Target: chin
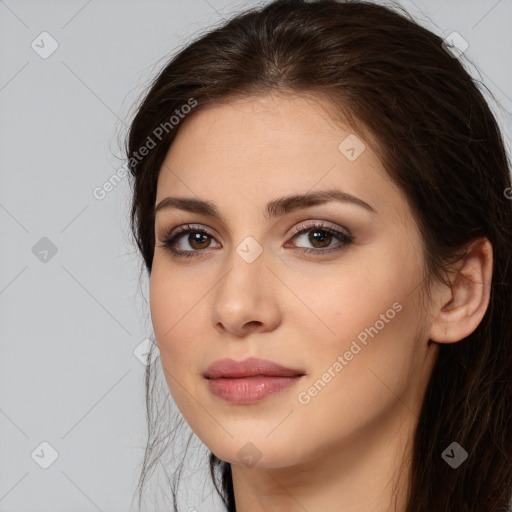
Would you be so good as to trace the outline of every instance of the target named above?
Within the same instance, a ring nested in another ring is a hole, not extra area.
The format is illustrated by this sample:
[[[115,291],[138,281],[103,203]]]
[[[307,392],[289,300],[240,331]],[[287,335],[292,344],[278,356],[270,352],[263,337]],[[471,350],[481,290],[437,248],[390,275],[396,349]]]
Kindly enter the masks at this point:
[[[252,441],[245,439],[243,441],[231,440],[229,443],[222,446],[208,447],[218,458],[231,464],[248,467],[271,468],[281,468],[293,466],[299,462],[296,447],[297,443],[291,442],[286,446],[283,442],[273,443],[268,440],[260,440],[256,439]]]

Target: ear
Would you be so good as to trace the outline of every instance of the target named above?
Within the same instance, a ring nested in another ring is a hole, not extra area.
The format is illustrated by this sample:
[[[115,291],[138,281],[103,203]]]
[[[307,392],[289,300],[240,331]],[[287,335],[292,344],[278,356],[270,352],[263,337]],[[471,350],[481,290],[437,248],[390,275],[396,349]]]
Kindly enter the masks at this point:
[[[451,278],[451,286],[439,285],[434,292],[433,301],[435,305],[430,333],[430,339],[435,342],[444,343],[451,343],[459,341],[474,332],[484,316],[489,303],[493,266],[493,252],[491,243],[487,238],[481,237],[471,243],[462,262]]]

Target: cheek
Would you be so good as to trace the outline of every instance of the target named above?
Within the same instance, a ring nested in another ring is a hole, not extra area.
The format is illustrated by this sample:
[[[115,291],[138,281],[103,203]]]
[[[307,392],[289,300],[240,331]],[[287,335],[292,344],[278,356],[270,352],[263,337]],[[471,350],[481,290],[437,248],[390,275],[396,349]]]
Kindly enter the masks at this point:
[[[170,273],[161,272],[159,265],[153,265],[149,286],[149,295],[151,319],[156,340],[160,353],[162,362],[169,370],[180,367],[178,361],[183,356],[182,352],[190,346],[186,338],[179,342],[185,325],[190,323],[189,315],[194,314],[194,303],[196,306],[201,297],[194,298],[198,295],[193,286],[184,286],[169,276]]]
[[[397,311],[404,302],[409,300],[408,295],[412,289],[408,280],[403,277],[403,273],[396,265],[381,263],[374,271],[370,271],[371,265],[350,266],[342,269],[335,269],[316,275],[309,275],[293,282],[293,291],[300,301],[294,300],[286,308],[294,317],[293,321],[307,330],[309,335],[304,340],[310,338],[312,343],[318,344],[320,340],[325,347],[332,345],[338,347],[341,340],[350,340],[377,322],[379,330],[391,323],[396,324],[395,317],[405,316]],[[292,282],[292,275],[287,282]]]
[[[149,295],[151,318],[156,341],[160,354],[161,363],[165,370],[176,377],[181,382],[185,382],[189,385],[195,385],[194,379],[199,369],[205,349],[205,343],[212,334],[212,327],[208,321],[210,317],[208,309],[209,297],[208,291],[212,285],[207,282],[205,276],[195,272],[181,272],[167,267],[164,262],[158,262],[153,268],[149,284]],[[174,387],[178,385],[171,380],[170,384]]]
[[[204,294],[205,283],[198,279],[194,280],[190,274],[181,271],[167,264],[164,257],[155,257],[149,283],[149,294],[151,317],[157,341],[164,344],[173,339],[175,333],[183,323],[190,323],[190,315],[194,316],[194,311],[198,306]]]
[[[308,337],[304,338],[313,362],[310,378],[300,391],[304,412],[314,418],[315,428],[328,429],[327,415],[337,428],[355,428],[371,421],[382,414],[397,401],[397,397],[405,397],[410,384],[421,369],[423,353],[421,349],[421,317],[419,313],[419,288],[408,279],[403,279],[400,272],[391,271],[385,277],[382,272],[364,277],[352,274],[340,280],[340,285],[330,287],[329,294],[317,299],[316,308],[322,312],[322,320],[335,332],[325,336]],[[350,420],[345,414],[350,410]]]
[[[352,267],[350,271],[317,279],[315,288],[311,287],[312,281],[297,289],[311,310],[317,312],[318,320],[312,315],[297,314],[294,321],[302,334],[301,338],[306,352],[310,354],[312,372],[310,382],[322,378],[329,369],[337,375],[328,386],[334,394],[330,397],[337,402],[341,393],[348,405],[352,403],[350,396],[344,396],[347,390],[358,390],[356,402],[367,398],[372,400],[384,394],[390,395],[389,389],[404,389],[421,357],[419,343],[422,326],[418,298],[419,292],[420,268],[409,261],[409,266],[392,263],[403,259],[391,260],[387,263],[381,261],[380,265],[367,265],[362,262],[359,268]],[[331,392],[322,393],[327,407]],[[353,406],[359,409],[360,405],[354,402]]]
[[[161,277],[157,265],[153,264],[152,272],[149,284],[149,295],[151,319],[157,343],[161,352],[163,347],[161,345],[164,339],[166,332],[171,329],[175,322],[175,305],[169,288],[169,284],[165,278]]]
[[[190,319],[188,315],[194,314],[193,304],[198,303],[192,298],[193,293],[186,287],[178,287],[174,281],[167,277],[160,275],[154,264],[150,281],[149,294],[151,318],[155,335],[156,342],[160,352],[160,362],[171,396],[182,413],[188,418],[191,408],[190,397],[187,392],[192,391],[193,383],[191,369],[196,362],[193,355],[201,352],[191,344],[191,339],[196,338],[190,330]]]

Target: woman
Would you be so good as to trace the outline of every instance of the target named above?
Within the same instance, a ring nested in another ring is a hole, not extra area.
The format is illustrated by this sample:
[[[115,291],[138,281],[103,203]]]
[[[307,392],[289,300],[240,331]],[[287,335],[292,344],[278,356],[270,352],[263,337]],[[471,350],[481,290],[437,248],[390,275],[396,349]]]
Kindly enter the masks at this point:
[[[480,91],[444,41],[397,11],[364,2],[279,0],[242,14],[196,40],[173,57],[152,84],[131,125],[126,149],[133,180],[132,228],[149,276],[151,316],[167,386],[184,419],[210,451],[211,477],[221,476],[220,493],[229,512],[316,511],[494,512],[508,510],[512,491],[512,259],[512,220],[509,167],[500,131]],[[151,429],[140,488],[152,455]],[[150,378],[154,368],[147,366],[148,412],[151,416]]]

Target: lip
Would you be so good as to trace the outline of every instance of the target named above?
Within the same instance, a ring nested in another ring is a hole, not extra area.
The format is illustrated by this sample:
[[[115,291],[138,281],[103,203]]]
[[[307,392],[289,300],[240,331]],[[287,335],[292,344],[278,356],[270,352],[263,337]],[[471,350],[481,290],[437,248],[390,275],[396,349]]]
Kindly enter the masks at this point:
[[[233,403],[242,404],[254,403],[276,393],[287,390],[298,382],[305,374],[302,370],[292,369],[269,360],[251,357],[242,361],[237,361],[228,358],[219,360],[210,365],[203,375],[208,381],[209,391],[219,398]]]
[[[251,357],[238,362],[229,358],[221,359],[216,361],[205,371],[204,376],[209,379],[224,378],[239,378],[259,376],[276,377],[295,377],[300,375],[304,375],[304,371],[288,368],[269,360]]]

